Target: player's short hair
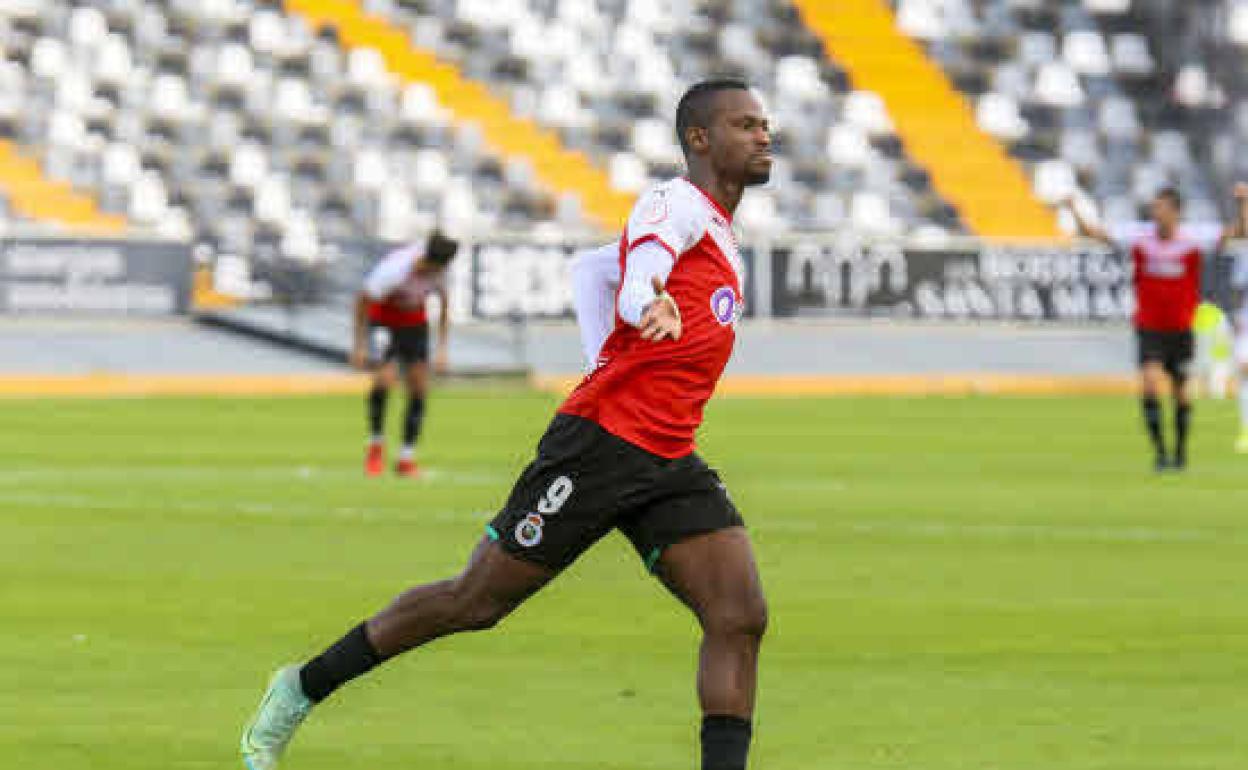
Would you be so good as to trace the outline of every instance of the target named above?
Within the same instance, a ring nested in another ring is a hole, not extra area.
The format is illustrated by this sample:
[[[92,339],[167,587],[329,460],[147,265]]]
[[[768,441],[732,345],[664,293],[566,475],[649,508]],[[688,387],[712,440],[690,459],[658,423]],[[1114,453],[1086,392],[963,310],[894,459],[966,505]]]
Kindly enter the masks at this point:
[[[1156,194],[1156,198],[1163,198],[1169,200],[1176,210],[1182,210],[1182,197],[1179,191],[1174,186],[1167,186],[1160,189]]]
[[[686,134],[689,127],[708,127],[713,117],[712,103],[714,94],[729,90],[749,90],[749,86],[744,80],[737,78],[714,78],[695,83],[685,92],[678,104],[676,112],[676,134],[682,150],[688,156],[689,150]]]
[[[429,237],[426,247],[425,256],[431,263],[444,266],[450,263],[456,255],[459,245],[458,241],[448,237],[436,229]]]

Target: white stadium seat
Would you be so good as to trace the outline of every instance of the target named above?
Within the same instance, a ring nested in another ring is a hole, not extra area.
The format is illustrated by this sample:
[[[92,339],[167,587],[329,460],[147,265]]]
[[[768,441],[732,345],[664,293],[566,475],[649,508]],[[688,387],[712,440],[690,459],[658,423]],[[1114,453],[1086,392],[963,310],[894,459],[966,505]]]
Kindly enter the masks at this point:
[[[976,108],[977,121],[980,127],[990,134],[1006,141],[1015,141],[1027,135],[1030,128],[1020,111],[1018,103],[1013,99],[1002,94],[989,92],[980,97]]]
[[[1055,61],[1041,66],[1037,72],[1033,95],[1036,101],[1050,106],[1068,108],[1080,106],[1085,100],[1085,94],[1077,75],[1068,65],[1062,62]]]
[[[1110,58],[1104,39],[1098,32],[1091,30],[1079,30],[1067,34],[1063,42],[1063,58],[1074,71],[1086,75],[1108,75],[1111,68]]]

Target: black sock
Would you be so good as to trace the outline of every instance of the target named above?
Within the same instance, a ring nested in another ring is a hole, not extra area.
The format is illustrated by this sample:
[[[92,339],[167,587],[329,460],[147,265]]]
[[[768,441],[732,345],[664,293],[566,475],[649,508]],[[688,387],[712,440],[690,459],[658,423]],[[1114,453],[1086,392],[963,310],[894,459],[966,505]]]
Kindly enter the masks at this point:
[[[1176,450],[1175,457],[1181,459],[1186,459],[1186,445],[1190,422],[1191,404],[1175,403],[1175,410]]]
[[[417,397],[409,396],[403,431],[403,446],[408,447],[413,445],[419,435],[424,415],[425,401],[423,397]]]
[[[375,386],[369,392],[367,400],[369,428],[373,437],[382,436],[384,431],[384,418],[388,393],[388,389]]]
[[[344,684],[369,671],[383,661],[367,637],[365,624],[361,623],[319,655],[306,663],[300,671],[300,682],[305,695],[317,704]]]
[[[1156,397],[1146,396],[1141,399],[1144,417],[1152,443],[1158,457],[1165,457],[1165,449],[1162,429],[1160,404]]]
[[[702,760],[702,770],[745,770],[746,766],[752,731],[751,721],[734,716],[708,715],[703,718],[701,730]]]

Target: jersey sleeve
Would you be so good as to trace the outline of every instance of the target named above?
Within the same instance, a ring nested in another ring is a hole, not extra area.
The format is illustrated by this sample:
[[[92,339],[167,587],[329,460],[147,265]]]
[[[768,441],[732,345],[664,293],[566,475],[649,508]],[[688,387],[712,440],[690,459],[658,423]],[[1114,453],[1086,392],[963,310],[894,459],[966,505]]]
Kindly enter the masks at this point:
[[[690,249],[702,238],[706,231],[704,208],[695,201],[691,201],[681,188],[670,182],[652,187],[641,196],[635,205],[628,223],[628,237],[627,250],[631,250],[643,242],[655,241],[662,245],[675,259]]]
[[[384,258],[369,272],[364,281],[364,293],[375,302],[383,300],[402,284],[410,274],[416,263],[419,252],[415,247],[394,251]]]
[[[619,253],[620,246],[617,241],[592,249],[588,249],[578,253],[574,258],[571,269],[574,308],[587,366],[593,366],[603,345],[613,329],[615,322],[615,294],[620,282]]]

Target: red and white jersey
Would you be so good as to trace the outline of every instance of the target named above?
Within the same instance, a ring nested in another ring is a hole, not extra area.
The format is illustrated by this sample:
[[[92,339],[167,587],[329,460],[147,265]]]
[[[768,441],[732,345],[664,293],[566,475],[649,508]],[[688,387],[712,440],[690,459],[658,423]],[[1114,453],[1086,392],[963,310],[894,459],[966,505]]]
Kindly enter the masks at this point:
[[[593,420],[610,433],[661,457],[676,458],[694,451],[694,433],[702,422],[704,405],[709,400],[730,357],[736,339],[735,326],[743,311],[744,268],[732,228],[731,215],[688,179],[680,178],[653,186],[637,201],[620,242],[620,274],[626,274],[629,250],[652,240],[670,252],[675,261],[665,287],[675,300],[682,318],[682,338],[655,343],[641,339],[639,331],[616,316],[615,327],[601,349],[596,365],[558,411]]]
[[[364,280],[364,291],[369,300],[368,309],[369,320],[380,325],[398,327],[423,325],[427,323],[426,301],[430,294],[445,290],[445,271],[440,270],[428,275],[418,275],[416,268],[423,258],[424,247],[421,243],[394,250],[376,264]]]
[[[1181,229],[1170,238],[1162,240],[1153,227],[1132,238],[1115,237],[1119,245],[1128,247],[1132,263],[1136,296],[1135,327],[1151,331],[1186,331],[1191,329],[1195,313],[1201,299],[1201,273],[1204,256],[1211,246]]]

